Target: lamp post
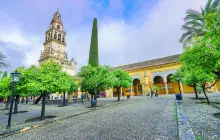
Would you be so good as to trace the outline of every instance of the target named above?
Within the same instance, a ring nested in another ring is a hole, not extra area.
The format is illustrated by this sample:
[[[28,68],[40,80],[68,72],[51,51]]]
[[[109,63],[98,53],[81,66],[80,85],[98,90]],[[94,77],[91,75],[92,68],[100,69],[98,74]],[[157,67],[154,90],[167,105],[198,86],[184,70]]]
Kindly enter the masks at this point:
[[[15,90],[16,86],[15,88],[17,82],[19,82],[20,78],[20,73],[16,70],[15,72],[11,73],[11,79],[12,89],[12,93],[10,107],[9,115],[7,129],[11,127],[11,121],[12,113],[14,98]]]

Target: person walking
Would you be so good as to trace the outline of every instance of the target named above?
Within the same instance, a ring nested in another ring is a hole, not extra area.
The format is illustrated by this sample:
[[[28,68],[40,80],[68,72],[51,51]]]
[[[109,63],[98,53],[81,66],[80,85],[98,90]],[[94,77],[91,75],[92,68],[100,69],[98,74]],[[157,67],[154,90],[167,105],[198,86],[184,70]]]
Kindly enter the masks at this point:
[[[151,89],[151,99],[153,96],[154,92],[152,88]]]

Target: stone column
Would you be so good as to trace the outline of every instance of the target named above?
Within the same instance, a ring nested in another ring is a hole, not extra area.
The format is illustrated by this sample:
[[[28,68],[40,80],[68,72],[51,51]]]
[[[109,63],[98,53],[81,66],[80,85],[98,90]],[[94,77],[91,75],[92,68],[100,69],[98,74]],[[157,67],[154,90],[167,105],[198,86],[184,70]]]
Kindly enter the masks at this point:
[[[165,84],[166,94],[168,94],[167,79],[167,77],[165,72],[163,70],[163,80]]]
[[[167,95],[168,93],[167,81],[165,82],[163,83],[165,83],[166,93]]]
[[[133,89],[132,91],[133,86],[131,86],[131,96],[133,96]]]
[[[73,98],[72,100],[73,93],[72,92],[68,92],[68,103],[73,103]]]
[[[107,99],[108,97],[111,98],[113,97],[113,88],[109,88],[111,89],[105,90],[106,94]]]
[[[180,81],[180,85],[181,93],[184,93],[183,86],[181,82]]]
[[[120,97],[122,97],[123,88],[121,86],[120,91]]]

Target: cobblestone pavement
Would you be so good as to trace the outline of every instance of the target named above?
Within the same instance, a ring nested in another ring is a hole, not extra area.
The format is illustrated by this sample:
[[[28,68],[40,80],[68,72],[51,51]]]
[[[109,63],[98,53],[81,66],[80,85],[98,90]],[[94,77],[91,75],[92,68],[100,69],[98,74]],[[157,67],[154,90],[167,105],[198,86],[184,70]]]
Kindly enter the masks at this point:
[[[87,99],[83,104],[80,102],[72,104],[68,105],[70,106],[60,107],[56,107],[59,105],[46,105],[46,116],[57,116],[55,119],[73,115],[82,113],[87,112],[91,109],[87,108],[87,107],[91,106],[90,104]],[[28,126],[31,124],[38,124],[38,122],[30,123],[24,123],[25,120],[36,117],[39,117],[41,112],[41,104],[33,105],[33,103],[29,102],[29,104],[19,104],[18,111],[29,111],[25,113],[12,114],[12,128],[18,128]],[[4,114],[6,114],[10,111],[8,110],[1,110],[5,108],[5,104],[1,103],[0,106],[0,131],[5,129],[7,125],[8,117],[9,116]],[[99,98],[98,101],[98,106],[111,105],[116,104],[117,98]],[[131,100],[134,100],[138,99],[141,97],[136,97]],[[124,97],[120,98],[125,101],[126,101],[126,98]]]
[[[141,99],[127,101],[121,104],[101,109],[85,114],[69,118],[62,121],[56,122],[34,129],[28,131],[22,134],[12,135],[3,139],[7,140],[11,140],[13,139],[22,140],[26,139],[31,140],[45,140],[43,139],[52,140],[65,140],[69,139],[86,140],[120,140],[124,139],[129,140],[129,139],[146,140],[176,140],[178,136],[177,129],[177,124],[175,119],[174,102],[174,95],[169,95],[165,96],[161,96],[157,98],[141,97]]]
[[[199,100],[189,99],[196,96],[192,94],[189,95],[183,95],[183,106],[186,113],[189,119],[190,123],[191,126],[194,132],[197,137],[197,139],[206,140],[220,140],[220,119],[217,118],[212,115],[215,113],[220,113],[220,109],[216,108],[211,105],[209,105],[206,103],[201,103],[201,101]],[[219,101],[220,103],[220,93],[209,93],[207,94],[210,100],[210,102],[217,101]],[[199,97],[206,97],[202,94],[199,94]],[[206,102],[206,98],[204,101]]]

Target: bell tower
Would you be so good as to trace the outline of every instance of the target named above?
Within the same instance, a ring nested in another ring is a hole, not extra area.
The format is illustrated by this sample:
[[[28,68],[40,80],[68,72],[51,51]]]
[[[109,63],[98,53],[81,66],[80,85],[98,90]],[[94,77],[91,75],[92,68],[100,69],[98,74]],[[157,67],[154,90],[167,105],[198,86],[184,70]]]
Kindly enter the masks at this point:
[[[51,59],[52,59],[59,64],[63,66],[63,70],[71,74],[69,75],[73,75],[72,73],[74,73],[75,75],[75,68],[76,62],[72,60],[70,61],[68,61],[66,49],[66,32],[64,29],[63,24],[61,18],[61,14],[59,13],[59,9],[57,9],[57,10],[54,14],[51,22],[50,23],[48,30],[47,28],[45,34],[44,49],[41,53],[39,61],[40,64]]]

